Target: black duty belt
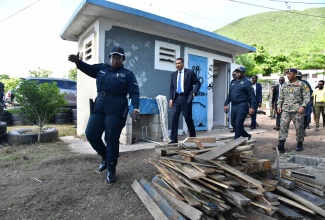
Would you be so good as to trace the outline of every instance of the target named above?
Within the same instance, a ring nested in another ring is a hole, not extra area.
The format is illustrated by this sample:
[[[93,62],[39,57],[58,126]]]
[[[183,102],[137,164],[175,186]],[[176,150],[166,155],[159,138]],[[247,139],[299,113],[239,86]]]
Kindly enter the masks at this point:
[[[235,106],[243,103],[247,103],[248,105],[248,102],[244,102],[246,101],[242,102],[232,102],[232,105]]]
[[[103,91],[101,91],[97,93],[97,96],[114,96],[121,97],[125,97],[126,95],[115,93]]]

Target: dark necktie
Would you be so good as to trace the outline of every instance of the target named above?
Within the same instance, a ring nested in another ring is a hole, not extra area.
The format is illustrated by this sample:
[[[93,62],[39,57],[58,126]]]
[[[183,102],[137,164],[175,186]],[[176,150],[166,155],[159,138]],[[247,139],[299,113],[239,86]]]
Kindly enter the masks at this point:
[[[177,93],[182,93],[183,92],[182,89],[181,78],[182,80],[181,73],[183,72],[179,71],[178,81],[177,88]]]

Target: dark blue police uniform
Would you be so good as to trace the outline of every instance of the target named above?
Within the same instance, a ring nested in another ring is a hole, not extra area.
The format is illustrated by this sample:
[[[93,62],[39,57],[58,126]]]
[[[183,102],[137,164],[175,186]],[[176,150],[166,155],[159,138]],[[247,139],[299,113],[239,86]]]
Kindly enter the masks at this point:
[[[120,69],[114,69],[108,64],[101,64],[89,65],[79,60],[76,62],[77,68],[89,76],[96,79],[97,91],[97,95],[93,111],[89,118],[89,119],[85,133],[87,138],[91,145],[102,158],[109,162],[112,161],[116,164],[119,154],[119,140],[121,132],[126,122],[126,117],[123,117],[123,114],[128,105],[127,93],[128,94],[134,108],[135,109],[139,109],[139,88],[134,73],[127,69],[122,65]],[[107,146],[102,142],[102,133],[105,132],[105,141]]]
[[[243,78],[241,79],[233,80],[230,85],[229,93],[225,101],[224,106],[227,106],[231,101],[231,125],[234,127],[235,133],[234,139],[241,137],[251,137],[244,129],[244,122],[246,118],[250,108],[256,108],[256,100],[253,87],[252,89],[252,84],[248,79]]]

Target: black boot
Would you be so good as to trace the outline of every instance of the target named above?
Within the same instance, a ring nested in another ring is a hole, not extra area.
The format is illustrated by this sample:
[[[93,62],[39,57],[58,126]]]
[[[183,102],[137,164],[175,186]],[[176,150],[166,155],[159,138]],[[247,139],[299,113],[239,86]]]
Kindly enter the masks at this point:
[[[280,154],[281,153],[285,153],[284,144],[285,141],[281,140],[279,140],[279,142],[278,146],[273,148],[275,151],[277,147],[278,149]]]
[[[116,179],[116,170],[117,160],[109,160],[108,162],[107,173],[107,177],[106,179],[107,183],[114,183]]]
[[[303,149],[303,142],[298,142],[298,143],[295,150],[298,151],[302,151]]]
[[[99,173],[100,172],[104,171],[107,167],[107,164],[105,159],[104,158],[98,168]]]

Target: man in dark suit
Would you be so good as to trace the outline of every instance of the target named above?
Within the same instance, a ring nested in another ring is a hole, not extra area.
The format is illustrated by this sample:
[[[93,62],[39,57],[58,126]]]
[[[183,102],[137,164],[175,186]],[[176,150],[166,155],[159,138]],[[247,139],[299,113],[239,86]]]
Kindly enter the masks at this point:
[[[168,144],[177,143],[178,141],[178,137],[177,139],[178,131],[179,118],[181,111],[183,115],[188,128],[189,129],[190,137],[195,137],[196,135],[194,123],[192,117],[192,102],[194,98],[198,92],[200,88],[201,84],[195,73],[192,70],[184,68],[184,62],[183,58],[177,58],[176,63],[175,61],[177,71],[173,72],[171,76],[170,90],[169,99],[169,105],[172,109],[172,123],[171,134],[170,136],[171,140]]]
[[[285,81],[284,77],[282,75],[279,79],[279,84],[278,84],[275,86],[274,87],[272,99],[272,106],[274,106],[276,110],[278,106],[277,107],[277,103],[279,96],[280,92]],[[281,113],[278,113],[278,111],[275,112],[277,112],[276,125],[273,129],[279,131],[280,127],[280,125]]]
[[[252,87],[254,90],[257,105],[255,107],[254,112],[251,116],[251,123],[250,128],[252,129],[256,129],[256,124],[257,108],[261,108],[262,104],[262,87],[260,83],[257,83],[257,81],[258,77],[255,75],[251,77],[252,83]]]

